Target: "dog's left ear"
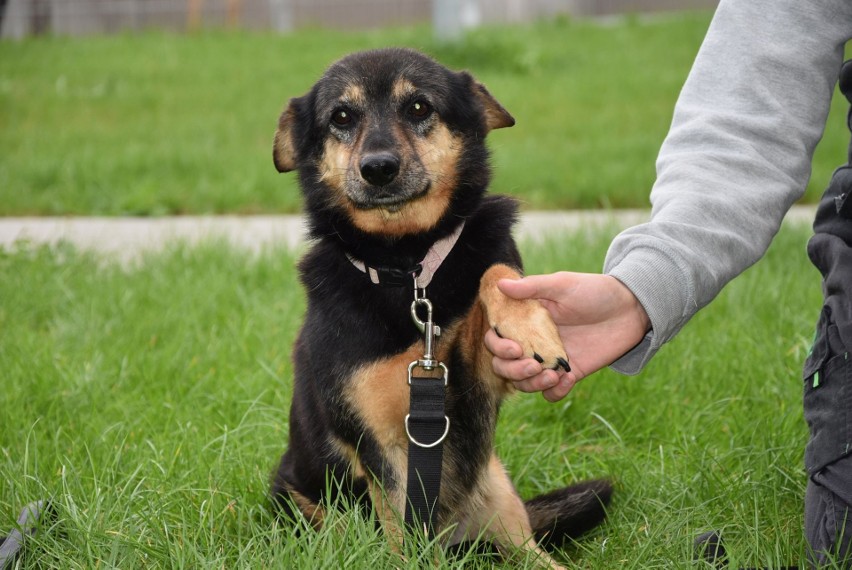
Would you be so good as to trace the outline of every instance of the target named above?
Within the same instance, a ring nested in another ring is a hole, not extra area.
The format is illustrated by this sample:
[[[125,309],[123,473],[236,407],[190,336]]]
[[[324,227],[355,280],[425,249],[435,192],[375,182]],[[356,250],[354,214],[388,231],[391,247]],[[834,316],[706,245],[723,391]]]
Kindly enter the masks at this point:
[[[296,110],[298,103],[297,99],[291,99],[290,103],[281,115],[278,122],[278,127],[275,133],[273,147],[273,159],[276,169],[281,173],[291,171],[297,169],[297,158],[295,144],[293,136],[293,130],[296,120],[297,111]]]
[[[475,96],[483,106],[487,131],[488,132],[494,129],[514,126],[515,120],[511,115],[488,91],[483,84],[473,79],[471,84]]]

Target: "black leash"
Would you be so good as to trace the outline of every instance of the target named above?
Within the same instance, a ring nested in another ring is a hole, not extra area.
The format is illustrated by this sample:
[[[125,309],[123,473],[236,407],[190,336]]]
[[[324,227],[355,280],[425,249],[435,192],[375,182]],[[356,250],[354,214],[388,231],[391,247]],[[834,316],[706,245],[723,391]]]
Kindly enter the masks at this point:
[[[25,507],[17,519],[17,528],[11,530],[7,536],[0,536],[0,570],[12,568],[24,549],[27,538],[34,535],[38,527],[45,524],[43,519],[51,517],[53,513],[53,508],[49,500],[44,499],[32,502]]]
[[[406,430],[409,438],[407,490],[408,500],[405,515],[405,524],[412,528],[422,529],[428,538],[433,536],[438,520],[438,507],[437,502],[440,492],[443,450],[442,442],[448,431],[449,421],[444,412],[444,397],[445,387],[442,380],[429,377],[412,377],[410,381],[411,391],[411,409],[406,421]]]
[[[695,558],[696,561],[705,561],[714,568],[718,570],[725,570],[729,565],[729,559],[720,531],[708,531],[700,535],[694,540]],[[784,567],[777,567],[773,570],[798,570],[799,566],[786,566]],[[738,570],[771,570],[767,568],[742,568]]]
[[[424,335],[424,358],[412,362],[408,368],[408,383],[410,387],[410,410],[405,419],[405,428],[409,440],[408,453],[407,496],[405,523],[409,528],[424,533],[427,538],[434,537],[439,515],[438,499],[440,492],[443,451],[443,443],[449,431],[450,421],[445,412],[445,396],[448,377],[448,371],[445,365],[434,358],[433,347],[435,340],[440,334],[440,328],[433,323],[432,304],[425,296],[425,289],[417,289],[415,281],[415,299],[411,306],[412,319]],[[425,322],[420,319],[417,313],[418,306],[425,307],[427,315]],[[421,370],[425,375],[414,374]]]

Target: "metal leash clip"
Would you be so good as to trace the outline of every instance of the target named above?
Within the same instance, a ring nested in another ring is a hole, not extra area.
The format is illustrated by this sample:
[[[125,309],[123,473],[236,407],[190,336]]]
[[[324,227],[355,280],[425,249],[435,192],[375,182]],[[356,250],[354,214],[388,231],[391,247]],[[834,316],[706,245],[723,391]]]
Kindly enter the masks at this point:
[[[423,358],[411,362],[408,367],[408,385],[411,386],[415,370],[419,368],[432,374],[437,369],[441,375],[425,377],[418,376],[416,380],[436,380],[442,382],[445,388],[448,382],[448,370],[445,364],[435,359],[434,350],[435,340],[441,335],[441,328],[433,322],[433,305],[425,295],[425,289],[417,288],[415,279],[414,298],[410,310],[413,322],[424,335],[424,353]],[[429,448],[439,445],[446,437],[449,431],[450,419],[444,414],[445,428],[443,433],[435,442],[424,444],[413,437],[409,429],[409,423],[410,413],[405,418],[405,424],[406,432],[411,443],[423,448]],[[417,310],[420,306],[425,307],[427,320],[423,321],[419,316]]]
[[[430,301],[425,296],[425,290],[421,290],[420,295],[415,287],[415,297],[410,310],[413,321],[417,327],[424,335],[424,355],[422,359],[413,362],[412,365],[417,365],[428,371],[432,371],[439,366],[443,367],[443,364],[439,362],[435,359],[433,354],[435,339],[441,335],[441,328],[433,322],[433,307]],[[421,320],[417,313],[418,306],[424,306],[426,310],[427,316],[425,322]]]

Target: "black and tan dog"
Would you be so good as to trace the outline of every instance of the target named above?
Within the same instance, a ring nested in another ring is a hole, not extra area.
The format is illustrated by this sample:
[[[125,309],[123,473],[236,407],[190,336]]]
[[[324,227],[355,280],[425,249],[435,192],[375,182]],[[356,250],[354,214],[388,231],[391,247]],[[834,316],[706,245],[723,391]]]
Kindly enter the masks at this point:
[[[485,196],[490,176],[485,138],[490,130],[514,125],[514,118],[468,73],[450,71],[422,54],[401,48],[355,53],[333,64],[307,95],[292,99],[280,118],[274,142],[274,161],[279,172],[298,171],[313,244],[299,266],[308,301],[307,315],[294,351],[295,379],[288,448],[272,481],[272,498],[286,512],[300,511],[316,526],[322,525],[329,473],[350,493],[372,503],[387,534],[400,538],[399,516],[405,508],[408,439],[404,422],[409,409],[408,364],[423,357],[423,337],[410,318],[415,276],[434,307],[434,318],[443,331],[436,345],[436,357],[450,369],[445,404],[450,427],[444,445],[439,509],[439,529],[457,525],[453,540],[484,535],[503,549],[519,546],[538,550],[537,540],[559,541],[601,523],[612,488],[604,480],[583,483],[522,502],[494,452],[495,426],[501,401],[512,392],[511,385],[494,374],[482,338],[489,327],[521,343],[527,353],[551,367],[569,367],[555,325],[539,303],[509,300],[495,288],[498,278],[519,276],[521,261],[510,231],[516,216],[516,203],[505,197]]]

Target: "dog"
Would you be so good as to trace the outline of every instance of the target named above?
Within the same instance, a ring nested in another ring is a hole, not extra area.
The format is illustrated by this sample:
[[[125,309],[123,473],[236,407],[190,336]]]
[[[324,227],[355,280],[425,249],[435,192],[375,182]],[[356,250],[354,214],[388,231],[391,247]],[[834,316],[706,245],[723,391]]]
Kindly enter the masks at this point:
[[[444,532],[446,544],[482,536],[503,552],[518,547],[535,550],[549,566],[558,567],[538,543],[560,543],[602,523],[612,490],[607,479],[581,483],[523,502],[494,451],[495,427],[501,402],[514,391],[510,383],[494,374],[483,337],[489,328],[522,344],[525,353],[551,368],[570,367],[553,319],[537,301],[515,301],[498,292],[497,280],[520,277],[521,259],[510,231],[518,213],[514,199],[485,194],[491,177],[485,138],[491,130],[513,126],[514,118],[469,72],[453,72],[422,53],[397,47],[351,54],[333,64],[306,95],[291,99],[279,119],[272,154],[278,172],[297,171],[312,245],[298,265],[307,298],[306,316],[294,348],[294,386],[289,425],[289,444],[271,481],[271,499],[282,515],[303,516],[319,529],[334,495],[348,494],[372,506],[385,534],[399,545],[405,533],[399,518],[407,503],[408,420],[410,397],[407,367],[439,362],[446,365],[445,428],[435,533]],[[429,338],[411,320],[417,321],[442,332]],[[427,297],[434,316],[427,315],[414,296]]]

